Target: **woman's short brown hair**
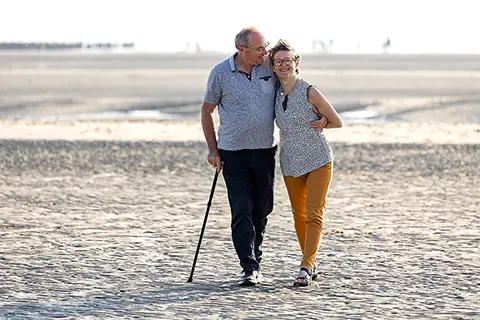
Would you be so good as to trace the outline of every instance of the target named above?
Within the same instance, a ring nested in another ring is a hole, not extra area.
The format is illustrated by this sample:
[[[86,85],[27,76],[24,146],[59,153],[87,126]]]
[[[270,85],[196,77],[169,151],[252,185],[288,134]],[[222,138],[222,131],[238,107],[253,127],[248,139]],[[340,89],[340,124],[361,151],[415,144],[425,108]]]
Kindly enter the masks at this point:
[[[293,56],[293,60],[296,62],[300,61],[301,57],[299,54],[297,54],[294,48],[290,43],[288,40],[280,39],[276,44],[269,52],[269,58],[272,65],[273,67],[274,63],[273,60],[277,52],[282,51],[289,51],[291,52]],[[297,67],[295,71],[298,75],[299,71],[298,68]]]

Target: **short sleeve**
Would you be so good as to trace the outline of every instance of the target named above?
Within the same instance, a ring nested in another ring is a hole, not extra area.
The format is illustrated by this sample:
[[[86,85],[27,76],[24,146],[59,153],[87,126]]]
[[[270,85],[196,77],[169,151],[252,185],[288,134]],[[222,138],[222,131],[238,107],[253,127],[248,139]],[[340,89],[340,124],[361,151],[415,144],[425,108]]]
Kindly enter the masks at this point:
[[[210,72],[210,74],[208,78],[206,89],[203,100],[208,103],[214,104],[216,105],[220,102],[221,96],[222,95],[219,76],[218,71],[217,73],[215,69]]]

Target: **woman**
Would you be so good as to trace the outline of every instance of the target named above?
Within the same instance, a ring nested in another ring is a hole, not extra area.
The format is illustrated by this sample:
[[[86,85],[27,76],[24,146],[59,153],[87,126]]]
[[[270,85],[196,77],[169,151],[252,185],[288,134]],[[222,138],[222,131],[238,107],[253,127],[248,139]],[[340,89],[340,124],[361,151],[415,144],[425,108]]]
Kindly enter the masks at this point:
[[[326,198],[332,176],[333,152],[322,130],[314,130],[310,125],[311,121],[318,120],[319,115],[325,117],[327,121],[324,128],[342,128],[342,120],[332,106],[317,88],[297,76],[300,61],[300,57],[288,41],[280,40],[269,53],[272,68],[281,84],[277,91],[275,106],[276,123],[280,130],[280,165],[291,204],[296,232],[303,256],[294,286],[308,286],[316,276],[316,257],[322,234],[324,209],[326,205]],[[316,107],[316,113],[312,112]]]

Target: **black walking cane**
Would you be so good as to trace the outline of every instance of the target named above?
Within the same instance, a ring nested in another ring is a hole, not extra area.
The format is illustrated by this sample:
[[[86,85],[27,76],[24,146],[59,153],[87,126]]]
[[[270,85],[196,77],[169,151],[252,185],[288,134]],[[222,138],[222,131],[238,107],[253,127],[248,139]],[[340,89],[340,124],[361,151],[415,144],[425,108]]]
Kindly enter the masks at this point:
[[[212,200],[214,194],[215,188],[219,173],[216,169],[213,181],[209,198],[205,215],[197,247],[193,263],[191,270],[190,276],[187,281],[188,282],[192,282],[193,280],[193,276],[195,267],[199,252],[201,244],[201,243],[205,229],[209,211],[211,206]]]

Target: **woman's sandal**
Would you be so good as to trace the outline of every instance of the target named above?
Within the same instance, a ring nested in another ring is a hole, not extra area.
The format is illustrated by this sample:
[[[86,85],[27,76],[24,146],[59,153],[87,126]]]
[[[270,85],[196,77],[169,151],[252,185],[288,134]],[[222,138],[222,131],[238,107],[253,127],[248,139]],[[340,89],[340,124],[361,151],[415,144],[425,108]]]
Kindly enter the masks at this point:
[[[293,286],[297,286],[304,287],[311,285],[312,279],[312,273],[309,269],[305,267],[301,267],[294,282]]]

